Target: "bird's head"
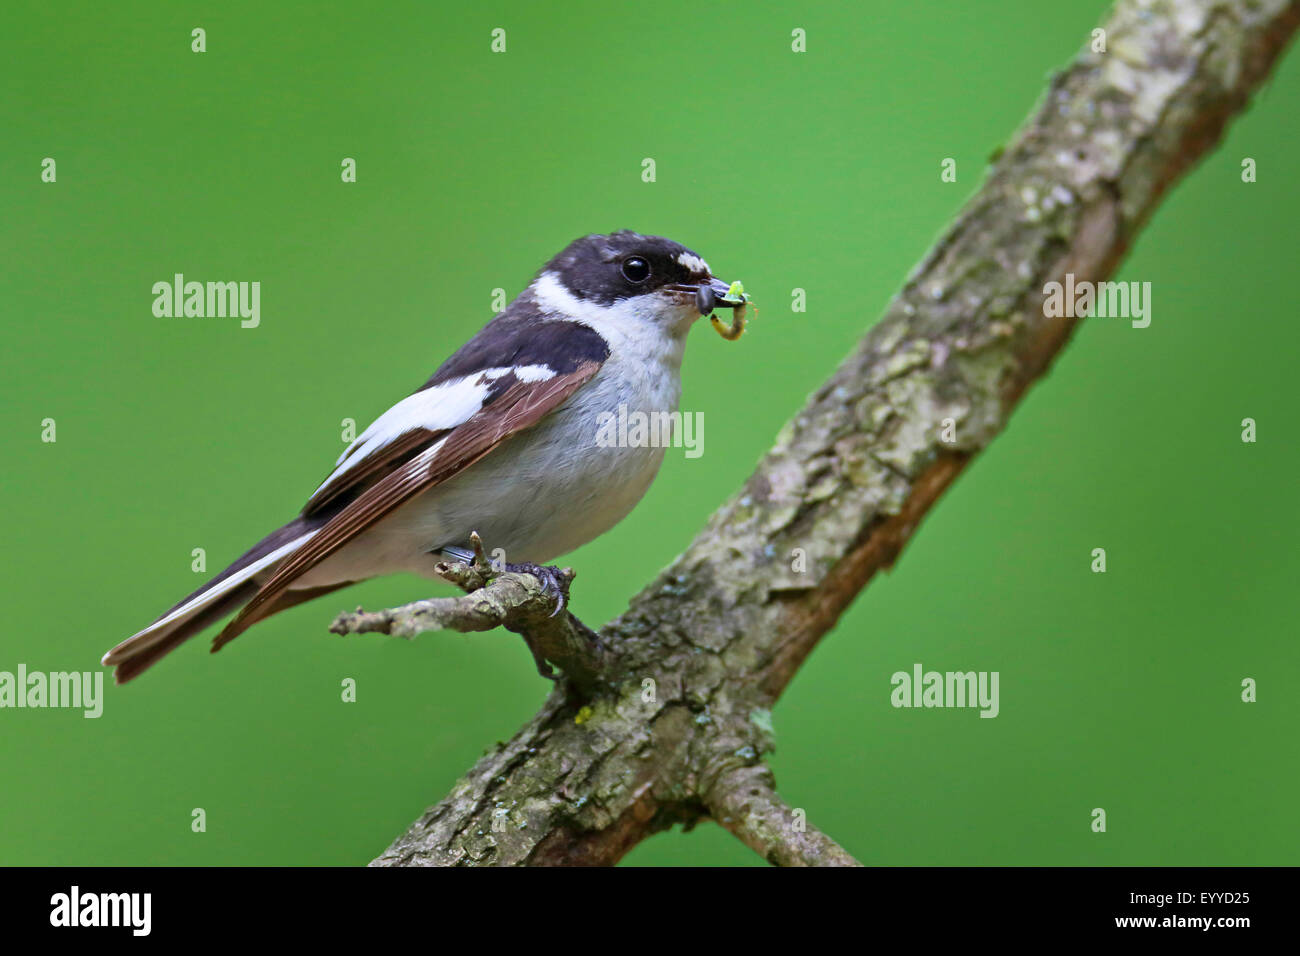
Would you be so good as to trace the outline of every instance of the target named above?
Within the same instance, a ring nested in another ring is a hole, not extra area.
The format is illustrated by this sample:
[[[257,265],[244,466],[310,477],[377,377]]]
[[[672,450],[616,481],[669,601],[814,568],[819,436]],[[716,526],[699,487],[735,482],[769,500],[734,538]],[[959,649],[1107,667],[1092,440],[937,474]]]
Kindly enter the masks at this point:
[[[684,336],[695,320],[717,308],[732,307],[737,303],[724,300],[731,285],[713,276],[708,264],[692,250],[672,240],[625,230],[606,235],[589,235],[573,241],[544,267],[531,287],[534,298],[541,310],[577,319],[599,329],[648,323],[655,331],[675,337]]]

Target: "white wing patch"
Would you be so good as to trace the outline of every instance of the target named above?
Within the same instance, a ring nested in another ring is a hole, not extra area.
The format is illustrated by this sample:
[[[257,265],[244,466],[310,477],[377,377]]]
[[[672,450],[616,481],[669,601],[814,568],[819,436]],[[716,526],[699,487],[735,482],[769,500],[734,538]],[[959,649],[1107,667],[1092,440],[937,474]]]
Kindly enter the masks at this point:
[[[512,370],[519,381],[528,383],[544,381],[554,377],[556,372],[548,366],[540,364],[518,366]],[[503,370],[493,369],[492,372],[500,374]]]
[[[427,388],[400,401],[381,415],[358,436],[338,458],[335,469],[318,488],[317,492],[402,435],[419,428],[435,431],[449,430],[464,423],[483,408],[489,391],[496,380],[511,372],[522,382],[540,382],[554,377],[555,372],[546,365],[535,365],[514,367],[497,367],[483,370]]]

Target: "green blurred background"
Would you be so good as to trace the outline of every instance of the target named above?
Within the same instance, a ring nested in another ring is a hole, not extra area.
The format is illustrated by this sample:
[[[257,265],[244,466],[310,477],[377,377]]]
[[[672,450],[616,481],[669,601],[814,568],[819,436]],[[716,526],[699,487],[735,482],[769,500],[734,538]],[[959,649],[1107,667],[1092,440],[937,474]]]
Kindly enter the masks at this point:
[[[566,559],[580,571],[574,609],[592,625],[613,617],[742,482],[777,431],[857,339],[982,178],[986,157],[1008,138],[1107,9],[1101,2],[506,4],[10,3],[0,12],[0,276],[5,620],[0,670],[94,670],[101,653],[198,585],[190,550],[205,547],[212,572],[296,511],[342,449],[340,420],[368,421],[414,387],[488,317],[494,287],[513,295],[571,237],[624,227],[671,236],[700,251],[723,277],[742,278],[762,309],[742,343],[729,346],[700,325],[686,357],[684,408],[706,413],[704,457],[670,453],[655,487],[624,525]],[[808,662],[774,712],[781,792],[863,861],[884,864],[1276,864],[1297,862],[1296,438],[1295,357],[1300,351],[1294,291],[1300,60],[1293,52],[1215,154],[1169,196],[1117,277],[1152,282],[1154,319],[1144,332],[1110,319],[1088,322],[992,447],[934,509],[893,573],[876,579]],[[417,578],[386,578],[279,615],[212,658],[200,638],[125,689],[110,686],[100,720],[65,710],[0,710],[0,864],[360,864],[375,856],[488,747],[533,714],[548,688],[513,635],[336,638],[324,629],[339,608],[398,604],[429,593]],[[1001,715],[891,708],[889,675],[920,661],[928,668],[1000,671]],[[178,271],[193,279],[261,281],[262,326],[244,331],[234,319],[155,319],[150,286]],[[656,835],[629,854],[628,864],[759,864],[757,858],[717,827]],[[1108,573],[1088,571],[1093,547],[1108,549]],[[1259,703],[1240,702],[1242,678],[1259,681]],[[340,182],[342,157],[358,160],[358,183]],[[940,182],[942,158],[958,159],[958,183]],[[1240,182],[1243,156],[1258,160],[1258,183]],[[1091,808],[1107,809],[1108,833],[1090,832]],[[1259,443],[1240,442],[1245,416],[1259,421]],[[792,288],[807,289],[807,314],[789,311]],[[191,53],[191,28],[207,30],[207,53]],[[45,156],[57,159],[57,184],[39,181]],[[507,29],[507,53],[489,52],[494,27]],[[39,441],[43,418],[57,419],[57,443]],[[207,810],[207,833],[190,832],[192,808]],[[341,703],[340,681],[357,680],[358,702]],[[793,28],[807,30],[807,53],[791,53]],[[657,182],[641,181],[644,157],[656,159]]]

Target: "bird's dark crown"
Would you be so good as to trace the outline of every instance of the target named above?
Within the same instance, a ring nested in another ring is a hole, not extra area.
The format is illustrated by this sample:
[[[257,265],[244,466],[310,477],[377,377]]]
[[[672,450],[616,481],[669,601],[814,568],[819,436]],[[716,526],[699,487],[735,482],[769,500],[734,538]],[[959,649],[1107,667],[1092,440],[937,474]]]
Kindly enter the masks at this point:
[[[696,283],[709,278],[708,265],[692,250],[667,238],[642,235],[629,230],[622,230],[607,235],[595,234],[576,239],[550,261],[542,271],[554,273],[562,284],[577,298],[607,305],[619,300],[658,291],[667,285]],[[650,267],[646,279],[637,281],[638,270],[629,266],[629,261],[640,258]]]

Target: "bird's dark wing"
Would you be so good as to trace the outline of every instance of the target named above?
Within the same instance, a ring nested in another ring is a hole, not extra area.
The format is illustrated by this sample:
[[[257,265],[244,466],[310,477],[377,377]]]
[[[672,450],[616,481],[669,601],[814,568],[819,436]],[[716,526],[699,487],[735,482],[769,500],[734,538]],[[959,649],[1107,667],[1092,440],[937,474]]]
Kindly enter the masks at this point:
[[[590,327],[574,321],[524,319],[507,311],[491,321],[445,362],[421,388],[376,419],[340,456],[333,471],[312,495],[302,510],[303,517],[313,516],[330,506],[357,494],[405,464],[497,400],[512,382],[526,378],[548,378],[573,373],[581,363],[603,363],[610,353],[606,341]]]
[[[422,429],[429,434],[407,441],[405,431],[383,445],[384,450],[404,443],[401,457],[384,452],[384,464],[371,466],[369,456],[347,470],[366,479],[364,488],[353,482],[330,489],[338,471],[313,495],[313,501],[327,492],[331,500],[346,490],[356,495],[308,541],[289,555],[232,622],[214,639],[214,651],[278,608],[277,601],[295,580],[330,556],[403,503],[451,477],[488,454],[506,438],[536,424],[600,371],[601,361],[580,360],[568,371],[544,376],[539,370],[519,375],[513,369],[491,378],[486,371],[466,378],[489,387],[485,402],[461,423],[447,429],[417,425],[410,430]]]

